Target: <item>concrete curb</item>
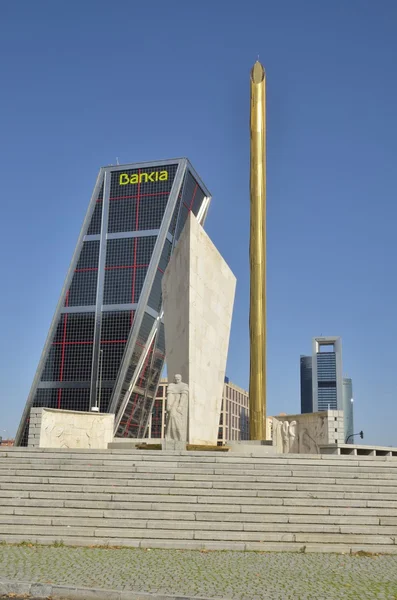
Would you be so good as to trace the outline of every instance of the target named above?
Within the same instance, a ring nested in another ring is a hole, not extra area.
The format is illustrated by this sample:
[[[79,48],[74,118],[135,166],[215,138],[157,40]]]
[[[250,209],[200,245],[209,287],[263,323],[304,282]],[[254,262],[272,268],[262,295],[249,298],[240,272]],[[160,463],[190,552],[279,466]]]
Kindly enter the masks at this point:
[[[19,582],[0,578],[0,596],[11,594],[18,596],[31,596],[35,598],[46,598],[68,600],[215,600],[209,598],[174,595],[153,594],[142,592],[115,590],[110,590],[95,588],[87,588],[63,585],[57,585],[33,582]],[[229,600],[226,598],[221,598],[217,596],[216,600]]]

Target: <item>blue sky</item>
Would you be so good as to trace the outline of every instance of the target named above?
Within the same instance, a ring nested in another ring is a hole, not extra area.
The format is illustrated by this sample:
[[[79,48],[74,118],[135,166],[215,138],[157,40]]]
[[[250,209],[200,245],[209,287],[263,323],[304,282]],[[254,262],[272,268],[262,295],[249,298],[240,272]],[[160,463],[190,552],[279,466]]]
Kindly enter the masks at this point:
[[[353,378],[355,405],[355,430],[364,429],[366,442],[397,446],[397,365],[396,186],[397,121],[396,114],[397,4],[392,0],[332,0],[247,0],[243,2],[186,2],[178,0],[144,2],[91,0],[62,2],[17,0],[0,5],[0,146],[1,208],[0,262],[0,435],[14,434],[34,373],[100,165],[108,164],[188,156],[214,196],[206,228],[238,278],[227,373],[232,381],[246,388],[248,384],[249,352],[248,337],[249,131],[249,71],[258,54],[267,71],[268,178],[268,414],[299,412],[299,355],[311,352],[311,337],[321,335],[342,335],[344,372]]]

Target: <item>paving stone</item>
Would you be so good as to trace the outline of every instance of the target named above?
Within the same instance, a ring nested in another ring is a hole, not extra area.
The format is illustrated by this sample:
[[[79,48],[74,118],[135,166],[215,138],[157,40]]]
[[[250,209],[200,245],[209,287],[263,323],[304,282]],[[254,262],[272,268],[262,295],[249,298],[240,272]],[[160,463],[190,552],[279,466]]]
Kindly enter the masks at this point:
[[[241,551],[221,549],[218,542],[210,542],[211,550],[199,550],[200,542],[186,540],[186,545],[196,546],[196,550],[176,550],[172,540],[157,540],[162,549],[130,548],[108,548],[32,546],[34,547],[0,545],[0,593],[8,593],[12,588],[4,581],[18,581],[20,594],[37,591],[41,594],[52,589],[54,597],[83,598],[104,598],[95,590],[109,590],[107,598],[125,600],[149,599],[148,594],[154,594],[153,600],[172,597],[176,599],[275,600],[358,600],[381,599],[394,600],[397,594],[397,555],[378,556],[325,554],[317,551],[313,554],[310,544],[305,547],[288,542],[270,545],[274,552],[263,552],[269,545],[265,546],[259,542],[238,543]],[[86,588],[85,595],[76,591]],[[76,590],[75,596],[69,595],[72,589]],[[287,551],[276,552],[282,548]]]

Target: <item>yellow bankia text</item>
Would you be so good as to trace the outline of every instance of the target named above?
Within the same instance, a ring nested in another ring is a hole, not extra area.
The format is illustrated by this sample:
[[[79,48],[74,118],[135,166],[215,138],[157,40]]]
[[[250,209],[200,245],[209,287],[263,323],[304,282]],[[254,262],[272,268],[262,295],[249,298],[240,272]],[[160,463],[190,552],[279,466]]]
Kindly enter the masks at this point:
[[[121,173],[119,176],[119,185],[135,184],[142,183],[162,181],[168,181],[168,171],[164,170],[162,171],[145,172],[131,175],[126,173]]]

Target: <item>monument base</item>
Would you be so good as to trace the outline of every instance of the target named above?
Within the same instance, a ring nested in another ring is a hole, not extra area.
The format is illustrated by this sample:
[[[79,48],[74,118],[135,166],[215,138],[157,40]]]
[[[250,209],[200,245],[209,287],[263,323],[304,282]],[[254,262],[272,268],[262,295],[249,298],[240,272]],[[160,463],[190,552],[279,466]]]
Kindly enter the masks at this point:
[[[169,439],[163,439],[162,442],[162,450],[173,451],[185,451],[186,449],[187,441],[177,441]]]
[[[260,455],[277,454],[277,449],[273,445],[272,441],[266,440],[243,440],[241,441],[228,441],[227,444],[231,452],[243,454]]]
[[[135,439],[131,438],[127,439],[118,438],[114,438],[113,442],[108,445],[108,449],[129,450],[169,450],[184,452],[184,451],[197,452],[220,452],[225,453],[229,452],[229,446],[221,446],[199,445],[180,442],[172,442],[172,440],[168,440],[169,447],[166,448],[166,440],[162,438],[153,438]],[[175,444],[181,444],[181,449],[179,446],[175,446]]]

